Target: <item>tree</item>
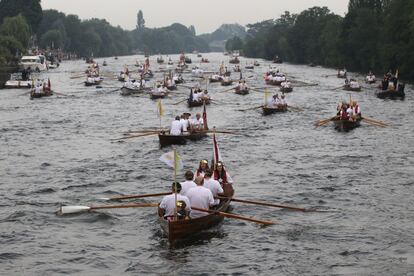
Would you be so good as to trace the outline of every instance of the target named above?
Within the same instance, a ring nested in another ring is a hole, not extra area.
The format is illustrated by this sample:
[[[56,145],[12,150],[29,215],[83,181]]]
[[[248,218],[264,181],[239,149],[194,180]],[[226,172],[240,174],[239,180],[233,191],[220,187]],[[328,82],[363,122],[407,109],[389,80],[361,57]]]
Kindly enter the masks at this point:
[[[143,30],[141,29],[145,28],[145,21],[143,17],[143,13],[140,9],[137,15],[137,24],[136,28],[139,30]]]
[[[5,18],[4,22],[0,27],[0,35],[13,37],[18,41],[20,42],[23,47],[27,47],[30,37],[30,32],[29,27],[25,19],[22,15],[19,14],[18,16]]]
[[[238,36],[234,36],[234,37],[226,41],[225,47],[227,51],[231,51],[244,49],[243,48],[243,41]]]
[[[42,8],[39,0],[0,0],[0,25],[6,17],[12,17],[17,15],[21,13],[26,19],[30,27],[32,32],[36,32],[38,26],[42,20]]]

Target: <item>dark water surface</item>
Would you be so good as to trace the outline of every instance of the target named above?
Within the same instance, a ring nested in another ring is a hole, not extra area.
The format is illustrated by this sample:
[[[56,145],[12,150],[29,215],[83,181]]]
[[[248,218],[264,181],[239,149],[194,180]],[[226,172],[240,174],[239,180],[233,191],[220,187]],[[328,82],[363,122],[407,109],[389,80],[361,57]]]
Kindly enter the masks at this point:
[[[350,95],[359,102],[365,116],[390,123],[392,127],[380,128],[363,123],[361,127],[347,133],[336,132],[331,124],[318,128],[313,127],[313,122],[334,116],[338,101],[349,99],[349,93],[333,89],[343,84],[332,69],[284,64],[278,66],[294,80],[317,82],[318,86],[296,88],[287,97],[289,104],[303,108],[304,112],[291,112],[263,117],[257,109],[243,112],[237,110],[263,104],[263,94],[253,92],[245,97],[229,92],[217,92],[226,89],[212,83],[208,88],[213,98],[221,102],[208,107],[209,125],[224,129],[235,129],[249,136],[218,135],[222,157],[234,180],[237,197],[316,208],[327,212],[301,213],[233,202],[233,213],[276,221],[276,225],[264,228],[251,223],[230,219],[203,234],[203,238],[174,249],[170,248],[158,225],[154,208],[112,210],[61,217],[54,214],[60,205],[82,205],[105,204],[98,198],[122,194],[141,194],[167,191],[172,178],[172,171],[157,159],[172,148],[161,149],[155,136],[132,139],[122,143],[110,141],[126,131],[159,125],[155,103],[148,96],[122,97],[117,92],[107,93],[120,85],[119,81],[106,79],[102,89],[82,86],[83,79],[68,78],[87,68],[83,61],[63,63],[57,70],[48,73],[55,91],[69,95],[30,100],[23,90],[0,90],[0,275],[308,275],[414,275],[414,123],[413,88],[408,86],[405,101],[386,101],[376,98],[374,86]],[[195,169],[199,160],[212,156],[212,140],[207,139],[176,148],[184,159],[185,169]],[[163,102],[166,113],[162,124],[168,126],[173,116],[188,110],[185,104],[171,105],[187,96],[189,89],[182,88]],[[270,63],[260,60],[261,66],[253,72],[244,72],[251,85],[264,87],[263,75]],[[137,57],[107,58],[109,66],[100,68],[105,72],[118,72],[124,64],[134,64]],[[202,67],[207,70],[217,70],[219,62],[229,60],[221,54],[205,54],[212,62]],[[157,68],[155,57],[151,57],[152,67]],[[159,198],[138,201],[157,202]],[[192,109],[193,114],[202,109]]]

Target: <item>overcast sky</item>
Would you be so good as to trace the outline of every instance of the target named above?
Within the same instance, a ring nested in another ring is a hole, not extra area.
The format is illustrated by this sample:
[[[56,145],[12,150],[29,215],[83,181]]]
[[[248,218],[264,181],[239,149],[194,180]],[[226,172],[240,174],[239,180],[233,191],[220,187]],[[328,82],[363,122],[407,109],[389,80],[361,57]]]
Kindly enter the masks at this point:
[[[113,25],[120,25],[122,28],[130,30],[136,27],[137,10],[142,10],[147,27],[162,27],[177,22],[187,26],[194,25],[196,29],[197,34],[211,32],[218,28],[222,23],[237,23],[244,25],[278,17],[287,10],[293,13],[298,13],[308,8],[315,6],[326,6],[333,12],[343,16],[347,10],[348,0],[202,0],[204,1],[196,0],[41,0],[43,9],[55,9],[68,14],[77,14],[81,19],[98,18],[105,19]]]

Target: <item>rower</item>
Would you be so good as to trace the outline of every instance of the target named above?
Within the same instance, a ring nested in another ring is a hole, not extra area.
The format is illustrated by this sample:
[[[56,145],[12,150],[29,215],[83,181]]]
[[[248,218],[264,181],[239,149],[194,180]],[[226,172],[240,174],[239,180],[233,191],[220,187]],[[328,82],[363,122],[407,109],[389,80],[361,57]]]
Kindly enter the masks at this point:
[[[173,135],[177,136],[182,134],[183,129],[182,128],[182,124],[180,122],[180,116],[176,116],[174,121],[173,121],[171,125],[170,134]]]
[[[203,186],[209,189],[212,193],[215,198],[219,195],[223,195],[224,191],[219,182],[218,181],[213,179],[212,176],[213,172],[209,169],[208,168],[205,172],[204,178],[204,182]],[[214,205],[218,205],[220,201],[218,200],[220,199],[215,199],[214,201]]]
[[[232,184],[233,182],[232,178],[230,176],[226,170],[225,170],[223,162],[219,161],[218,161],[216,165],[216,169],[214,171],[213,176],[214,174],[214,179],[219,181],[219,182],[222,186],[225,184]]]
[[[183,132],[187,132],[188,128],[188,119],[187,121],[186,116],[184,113],[181,115],[180,122],[181,123]]]
[[[180,183],[182,188],[180,194],[185,195],[186,195],[189,189],[196,187],[196,183],[193,181],[194,175],[192,171],[186,171],[185,175],[184,173],[185,181]]]
[[[205,209],[209,209],[209,207],[214,205],[214,198],[212,193],[209,189],[204,187],[203,185],[204,181],[204,177],[199,176],[195,179],[195,183],[198,185],[196,187],[192,188],[187,192],[187,196],[190,202],[192,207],[202,208]],[[208,215],[208,213],[195,210],[191,212],[190,217],[192,218],[196,218]]]
[[[199,166],[194,175],[194,177],[202,176],[204,177],[206,170],[208,170],[209,169],[208,162],[206,159],[204,159],[199,162]]]
[[[173,193],[164,197],[159,205],[158,210],[159,217],[163,217],[168,220],[174,220],[174,211],[176,207],[177,209],[177,215],[179,216],[179,219],[185,218],[191,211],[191,207],[189,199],[186,196],[179,194],[182,188],[180,183],[176,182],[173,182],[172,187],[172,191]],[[182,208],[185,203],[184,211],[185,210],[187,214],[182,214],[178,209],[182,209]],[[180,206],[177,206],[179,202],[185,202],[180,204]],[[175,201],[177,197],[177,202]]]
[[[283,93],[281,96],[280,105],[285,106],[287,106],[287,103],[285,99],[285,95]]]
[[[203,118],[202,120],[201,115],[202,114],[198,113],[197,112],[196,117],[193,121],[191,127],[193,131],[202,130],[203,128]]]
[[[352,121],[354,117],[353,116],[353,110],[351,104],[349,104],[346,110],[347,115],[350,121]]]

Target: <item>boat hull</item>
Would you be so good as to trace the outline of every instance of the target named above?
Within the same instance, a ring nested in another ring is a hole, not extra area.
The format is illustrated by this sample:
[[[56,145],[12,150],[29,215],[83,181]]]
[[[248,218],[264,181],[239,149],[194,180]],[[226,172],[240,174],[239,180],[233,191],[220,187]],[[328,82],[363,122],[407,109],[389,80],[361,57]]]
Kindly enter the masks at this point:
[[[30,99],[39,98],[51,96],[53,95],[53,91],[43,91],[40,93],[34,93],[33,90],[30,94]]]
[[[207,131],[199,131],[201,132],[197,132],[179,135],[173,135],[165,133],[160,133],[158,134],[160,145],[161,147],[165,147],[171,145],[183,145],[187,143],[187,141],[196,141],[201,139],[207,136]]]
[[[336,130],[346,132],[356,128],[360,126],[360,123],[361,119],[356,120],[356,121],[345,120],[339,119],[335,119],[337,120],[333,120],[334,124]]]
[[[262,107],[262,112],[264,116],[270,115],[276,113],[286,112],[288,111],[287,106],[283,106],[279,107],[275,107],[277,108],[271,107]]]
[[[403,99],[405,98],[405,93],[404,91],[400,91],[389,90],[385,91],[377,92],[376,95],[378,98],[383,99]]]
[[[203,106],[204,102],[205,102],[206,105],[209,105],[210,104],[210,100],[206,100],[206,101],[187,101],[187,104],[189,108],[198,107]]]
[[[212,227],[218,224],[223,221],[224,218],[225,217],[217,214],[209,214],[202,217],[191,219],[186,219],[175,221],[168,221],[161,217],[158,217],[159,222],[161,227],[167,236],[171,246],[177,245],[177,242],[190,239],[196,234],[202,231]],[[216,211],[226,212],[229,208],[232,199],[226,199],[221,201]],[[224,187],[229,186],[227,194],[225,189],[225,195],[231,198],[234,194],[234,190],[230,184],[226,184]]]
[[[235,92],[235,94],[241,95],[245,95],[249,94],[249,89],[237,89],[236,87]]]

